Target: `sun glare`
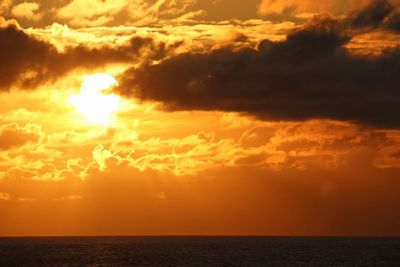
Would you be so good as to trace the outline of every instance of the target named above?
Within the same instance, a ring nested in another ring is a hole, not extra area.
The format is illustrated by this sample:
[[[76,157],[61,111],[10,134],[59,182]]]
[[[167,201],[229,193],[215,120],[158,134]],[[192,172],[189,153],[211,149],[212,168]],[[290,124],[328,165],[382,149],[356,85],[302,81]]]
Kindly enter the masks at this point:
[[[76,110],[86,118],[88,122],[94,124],[109,125],[111,122],[113,113],[118,110],[120,103],[120,97],[114,94],[108,93],[111,87],[117,84],[116,79],[112,75],[106,74],[95,74],[93,75],[86,75],[81,85],[79,94],[71,96],[69,99],[70,103],[75,106]]]

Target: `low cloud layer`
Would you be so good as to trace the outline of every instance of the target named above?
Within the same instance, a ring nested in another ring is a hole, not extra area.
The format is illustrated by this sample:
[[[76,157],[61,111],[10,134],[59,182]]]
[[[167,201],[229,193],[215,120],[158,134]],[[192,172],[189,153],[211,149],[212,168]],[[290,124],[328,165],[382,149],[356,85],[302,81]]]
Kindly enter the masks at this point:
[[[132,68],[122,75],[120,90],[122,94],[142,99],[162,102],[168,110],[217,110],[243,112],[268,120],[304,120],[320,118],[349,121],[372,127],[395,128],[400,127],[400,122],[397,115],[400,111],[400,94],[398,87],[400,80],[400,49],[391,49],[378,56],[359,56],[351,54],[345,47],[351,39],[342,23],[329,19],[321,19],[309,24],[305,27],[288,35],[286,40],[277,42],[265,40],[258,45],[257,49],[245,48],[239,50],[224,48],[205,53],[185,53],[166,60],[157,65],[147,65],[137,69]]]

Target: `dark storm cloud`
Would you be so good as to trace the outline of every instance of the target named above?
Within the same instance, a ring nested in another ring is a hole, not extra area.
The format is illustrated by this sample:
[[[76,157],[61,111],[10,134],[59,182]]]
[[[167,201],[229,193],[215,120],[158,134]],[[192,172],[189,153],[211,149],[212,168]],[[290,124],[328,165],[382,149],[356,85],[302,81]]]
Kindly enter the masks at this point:
[[[348,16],[348,20],[350,24],[353,28],[378,28],[378,27],[393,31],[400,32],[400,7],[398,3],[392,3],[387,0],[374,0],[364,8],[353,13]]]
[[[105,65],[109,63],[122,62],[134,62],[137,58],[142,50],[146,49],[151,52],[150,58],[155,59],[160,59],[168,52],[168,48],[166,44],[162,43],[157,43],[150,38],[132,37],[128,44],[114,47],[89,48],[85,46],[69,47],[64,52],[60,52],[51,44],[28,35],[25,32],[14,25],[10,24],[5,27],[0,27],[0,90],[7,90],[13,85],[17,85],[22,88],[33,88],[45,82],[54,80],[74,69],[81,68],[89,69]]]
[[[352,17],[351,23],[353,27],[375,27],[379,26],[388,15],[392,12],[394,8],[388,1],[384,0],[373,0],[369,5],[355,13]]]
[[[400,49],[393,49],[375,57],[358,56],[350,54],[344,47],[351,39],[337,22],[330,20],[321,20],[288,35],[286,41],[276,42],[265,40],[260,43],[257,49],[247,48],[236,50],[229,48],[214,50],[208,53],[186,53],[167,59],[156,65],[147,65],[126,71],[120,78],[120,85],[118,89],[123,94],[145,100],[160,101],[169,110],[217,110],[243,112],[265,119],[280,120],[303,120],[321,118],[350,121],[373,127],[400,127],[400,87]]]

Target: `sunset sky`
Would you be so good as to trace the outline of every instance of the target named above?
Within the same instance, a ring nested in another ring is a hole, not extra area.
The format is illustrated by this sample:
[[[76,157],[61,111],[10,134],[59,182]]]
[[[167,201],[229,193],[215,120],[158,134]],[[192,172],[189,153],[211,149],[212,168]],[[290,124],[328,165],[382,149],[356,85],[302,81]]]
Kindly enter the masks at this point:
[[[0,236],[41,235],[347,235],[400,236],[400,0],[246,0],[0,0]]]

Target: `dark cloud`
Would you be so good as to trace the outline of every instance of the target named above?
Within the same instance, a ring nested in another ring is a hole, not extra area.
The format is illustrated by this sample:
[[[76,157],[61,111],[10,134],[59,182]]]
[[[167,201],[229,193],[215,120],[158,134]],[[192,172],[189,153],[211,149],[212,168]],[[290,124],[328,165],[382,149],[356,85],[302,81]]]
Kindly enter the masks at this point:
[[[400,127],[398,115],[400,111],[400,49],[387,50],[380,56],[359,56],[350,54],[344,46],[351,40],[338,22],[326,19],[312,23],[302,29],[289,34],[285,41],[277,42],[265,40],[260,43],[257,49],[245,48],[238,50],[224,48],[205,53],[184,53],[163,61],[159,64],[151,64],[126,71],[120,78],[120,85],[118,89],[123,94],[144,100],[159,101],[169,110],[219,110],[249,113],[263,119],[282,120],[303,120],[321,118],[350,121],[373,127]]]
[[[400,8],[399,8],[393,12],[388,16],[385,26],[386,28],[396,32],[400,32]]]
[[[400,31],[400,5],[396,2],[391,2],[387,0],[374,0],[364,8],[350,14],[347,19],[351,27],[356,28],[356,29],[361,28],[383,28],[387,30],[396,31],[396,32]]]
[[[364,8],[353,14],[351,23],[353,27],[375,27],[379,26],[388,15],[393,11],[394,7],[386,0],[373,0],[369,5]]]
[[[90,48],[82,45],[74,47],[67,47],[64,52],[60,52],[51,44],[28,35],[16,25],[10,24],[4,27],[0,27],[0,56],[1,60],[0,69],[0,90],[8,90],[11,86],[16,85],[22,88],[33,88],[48,81],[52,81],[58,78],[72,70],[79,68],[91,69],[111,63],[120,62],[134,62],[146,48],[148,58],[153,59],[159,59],[163,57],[168,53],[169,48],[164,42],[155,42],[152,38],[132,37],[127,45],[115,46],[105,46],[98,48]]]

